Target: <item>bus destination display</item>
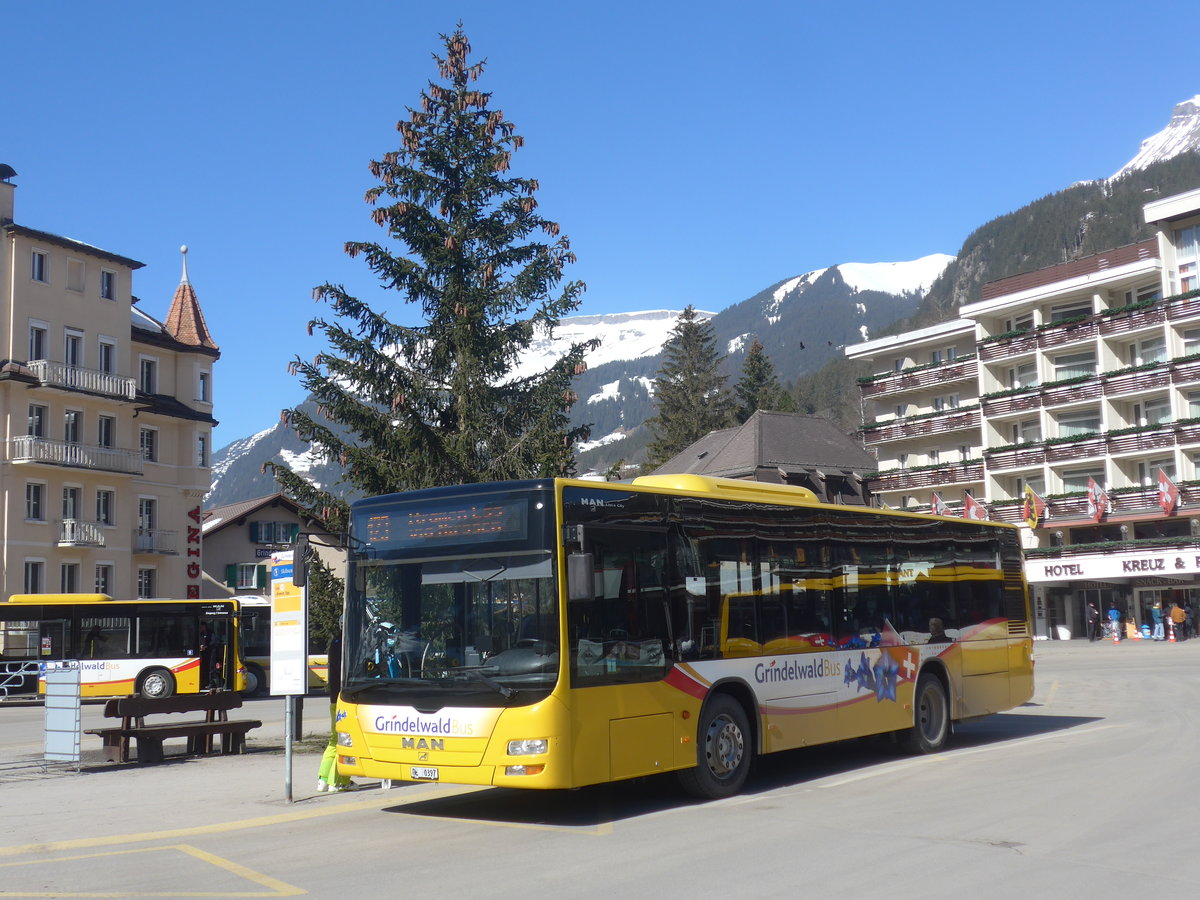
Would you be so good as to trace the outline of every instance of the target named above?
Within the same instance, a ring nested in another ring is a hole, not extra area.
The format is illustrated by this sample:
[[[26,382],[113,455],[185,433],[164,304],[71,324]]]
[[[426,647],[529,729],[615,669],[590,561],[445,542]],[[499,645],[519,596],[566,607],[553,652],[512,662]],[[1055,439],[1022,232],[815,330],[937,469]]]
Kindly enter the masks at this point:
[[[377,548],[411,547],[431,543],[489,542],[524,540],[527,535],[527,504],[523,499],[490,503],[460,504],[452,506],[428,506],[423,508],[366,514],[361,522],[368,543]]]

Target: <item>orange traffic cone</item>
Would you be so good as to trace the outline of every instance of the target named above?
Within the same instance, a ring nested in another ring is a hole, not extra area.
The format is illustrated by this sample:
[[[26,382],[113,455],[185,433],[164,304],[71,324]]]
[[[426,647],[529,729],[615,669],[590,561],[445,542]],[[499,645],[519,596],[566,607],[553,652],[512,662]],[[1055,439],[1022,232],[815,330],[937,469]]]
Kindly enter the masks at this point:
[[[1168,642],[1176,642],[1173,625],[1173,621],[1169,619],[1167,623],[1168,629]]]
[[[1119,641],[1119,629],[1120,627],[1118,623],[1114,623],[1113,632],[1113,643],[1118,645]]]

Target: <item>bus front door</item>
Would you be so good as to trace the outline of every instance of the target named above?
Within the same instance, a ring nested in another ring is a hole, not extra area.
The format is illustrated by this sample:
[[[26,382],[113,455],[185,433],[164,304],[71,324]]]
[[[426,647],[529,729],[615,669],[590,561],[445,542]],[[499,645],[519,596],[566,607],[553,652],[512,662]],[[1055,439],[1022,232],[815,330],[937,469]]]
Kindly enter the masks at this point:
[[[66,620],[45,620],[40,623],[39,636],[39,659],[44,662],[51,661],[61,661],[67,657],[68,630],[68,624]]]

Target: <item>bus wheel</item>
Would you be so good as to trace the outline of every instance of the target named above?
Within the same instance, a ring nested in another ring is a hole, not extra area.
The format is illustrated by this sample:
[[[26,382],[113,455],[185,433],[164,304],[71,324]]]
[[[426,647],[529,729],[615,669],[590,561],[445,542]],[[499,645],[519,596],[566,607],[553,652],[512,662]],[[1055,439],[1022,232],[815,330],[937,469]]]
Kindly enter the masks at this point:
[[[157,668],[149,670],[142,675],[138,683],[138,692],[143,696],[158,699],[171,697],[175,691],[175,680],[171,673],[165,669]]]
[[[267,682],[265,674],[261,667],[253,663],[247,663],[245,670],[245,687],[243,692],[246,696],[255,697],[261,696],[266,693],[267,686]]]
[[[948,700],[944,686],[936,676],[926,673],[919,676],[914,693],[914,725],[901,735],[901,745],[909,752],[921,754],[936,752],[944,746],[949,736],[951,727]]]
[[[727,694],[717,694],[706,703],[702,712],[697,735],[697,767],[680,771],[678,777],[684,790],[694,796],[709,799],[718,799],[738,794],[747,777],[753,753],[749,724],[745,713],[740,704]]]

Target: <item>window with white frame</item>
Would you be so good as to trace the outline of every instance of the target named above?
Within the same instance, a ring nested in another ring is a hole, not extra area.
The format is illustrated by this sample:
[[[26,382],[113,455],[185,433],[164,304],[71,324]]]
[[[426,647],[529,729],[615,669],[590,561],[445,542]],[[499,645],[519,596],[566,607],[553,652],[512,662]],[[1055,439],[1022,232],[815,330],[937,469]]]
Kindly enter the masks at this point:
[[[1040,442],[1042,438],[1040,419],[1034,418],[1017,422],[1012,425],[1012,429],[1013,443],[1019,444]]]
[[[101,594],[112,595],[114,587],[113,581],[114,567],[113,563],[97,563],[95,566],[95,592]]]
[[[1071,493],[1087,490],[1090,477],[1097,485],[1105,486],[1105,469],[1102,467],[1062,471],[1061,476],[1064,492]]]
[[[82,260],[72,259],[67,259],[67,288],[73,292],[82,293],[84,289],[85,281],[85,265]]]
[[[1101,416],[1098,408],[1078,410],[1060,413],[1058,417],[1058,431],[1060,437],[1074,437],[1098,432],[1101,427]]]
[[[49,259],[48,255],[45,251],[37,250],[33,250],[31,254],[31,279],[36,282],[48,283],[50,278],[49,263]]]
[[[151,394],[157,393],[157,359],[146,357],[141,357],[139,361],[139,387],[144,393]]]
[[[1176,229],[1174,233],[1174,245],[1180,292],[1189,292],[1200,287],[1197,265],[1200,261],[1200,225],[1194,225],[1184,228]]]
[[[1027,312],[1005,321],[1005,332],[1015,332],[1028,331],[1033,327],[1034,317],[1032,312]]]
[[[28,408],[27,430],[27,434],[32,437],[43,438],[47,437],[47,427],[48,407],[40,404],[30,404]]]
[[[1067,354],[1054,357],[1053,361],[1055,381],[1092,375],[1096,374],[1096,354],[1094,350]]]
[[[1138,463],[1138,482],[1144,487],[1157,485],[1157,476],[1160,469],[1171,479],[1176,478],[1176,467],[1174,457],[1165,457],[1160,459],[1153,459]]]
[[[116,300],[116,273],[108,270],[101,270],[100,277],[100,298],[108,300]]]
[[[265,573],[265,567],[254,564],[238,563],[236,567],[235,577],[236,581],[235,587],[239,589],[253,589],[265,586],[265,578],[259,573]]]
[[[64,441],[67,443],[77,444],[81,442],[81,432],[83,415],[82,411],[76,410],[64,410]]]
[[[111,526],[115,524],[115,491],[101,488],[96,491],[96,523],[103,525]]]
[[[97,432],[97,445],[106,448],[112,448],[115,446],[116,432],[116,418],[112,416],[100,414],[97,418],[98,427]]]
[[[145,497],[138,498],[138,528],[140,533],[145,534],[149,534],[155,530],[157,522],[157,498]]]
[[[139,567],[137,571],[137,597],[143,599],[148,598],[152,598],[156,596],[156,570],[151,567]]]
[[[82,488],[78,486],[64,486],[62,500],[62,518],[65,520],[77,520],[81,518],[81,506]]]
[[[945,355],[946,361],[952,361],[956,360],[957,356],[957,348],[953,346],[946,348]]]
[[[1129,348],[1129,364],[1135,366],[1166,361],[1167,356],[1165,336],[1156,336],[1133,342]]]
[[[1150,426],[1171,422],[1171,406],[1169,398],[1165,397],[1147,399],[1141,406],[1138,424]]]
[[[211,373],[204,371],[198,373],[197,394],[197,398],[198,402],[211,403]]]
[[[78,367],[83,366],[83,348],[84,336],[83,332],[73,329],[65,329],[64,334],[64,351],[63,360],[67,366]]]
[[[63,593],[76,593],[80,591],[80,564],[77,562],[63,562],[60,566],[60,591]]]
[[[23,582],[23,593],[43,593],[44,586],[45,561],[40,559],[26,559],[24,563]]]
[[[116,340],[110,337],[100,336],[98,346],[97,368],[102,372],[112,374],[116,372],[116,357],[117,347]]]
[[[1188,409],[1187,418],[1196,418],[1200,417],[1200,391],[1190,391],[1187,395]]]
[[[931,448],[928,453],[928,461],[930,465],[940,464],[940,449],[936,448]]]
[[[29,521],[45,521],[45,511],[46,484],[42,482],[27,482],[25,493],[26,498],[25,507],[25,519]]]
[[[941,363],[944,355],[940,349],[930,350],[930,363],[935,365]]]
[[[157,461],[158,457],[158,450],[157,441],[158,433],[156,428],[141,427],[139,431],[139,444],[143,459],[150,461]]]
[[[1038,379],[1037,363],[1030,362],[1019,365],[1009,370],[1010,387],[1014,389],[1033,386],[1037,383]]]
[[[959,449],[960,461],[965,462],[970,459],[970,449],[969,445],[960,445]]]
[[[293,543],[298,532],[298,524],[286,522],[251,522],[249,526],[250,534],[250,540],[255,543],[266,544],[288,544]]]
[[[1126,305],[1150,302],[1161,298],[1161,288],[1159,284],[1152,284],[1140,287],[1135,290],[1125,291],[1125,301]]]
[[[41,322],[31,322],[29,329],[29,361],[44,360],[48,358],[48,342],[49,328],[48,324]]]
[[[1051,307],[1049,318],[1049,323],[1056,323],[1088,316],[1092,314],[1093,310],[1092,301],[1076,301]]]

